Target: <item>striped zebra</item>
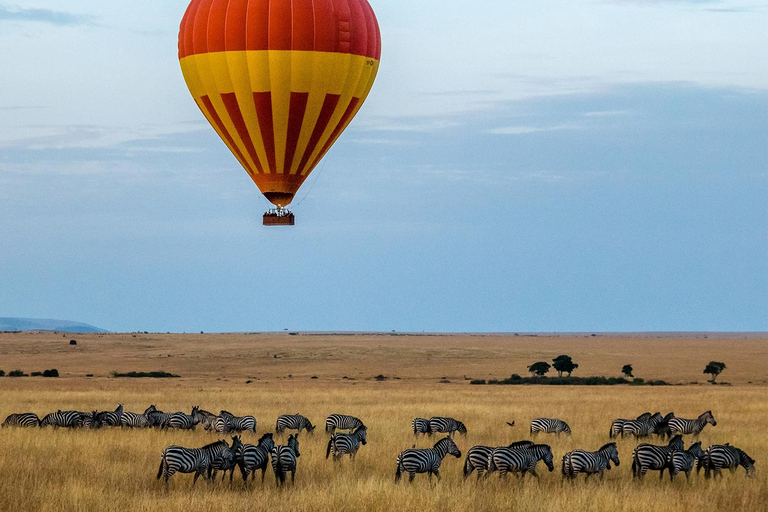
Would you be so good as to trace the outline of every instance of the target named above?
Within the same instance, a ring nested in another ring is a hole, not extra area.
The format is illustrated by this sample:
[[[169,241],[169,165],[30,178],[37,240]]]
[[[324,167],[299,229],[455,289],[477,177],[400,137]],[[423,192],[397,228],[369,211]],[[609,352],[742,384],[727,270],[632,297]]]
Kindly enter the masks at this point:
[[[297,468],[297,460],[300,455],[299,448],[298,433],[289,435],[288,445],[278,445],[273,447],[271,451],[271,460],[273,469],[276,479],[276,485],[280,486],[285,484],[286,476],[287,472],[291,471],[291,483],[295,484],[295,475]]]
[[[412,427],[415,437],[419,434],[431,434],[430,423],[428,419],[422,418],[414,418],[412,421]]]
[[[165,428],[171,416],[177,413],[166,413],[162,411],[156,409],[154,405],[150,406],[151,411],[147,413],[146,412],[149,423],[151,427],[160,428]]]
[[[127,411],[124,411],[121,420],[121,424],[123,427],[136,428],[145,428],[150,426],[149,414],[157,409],[152,405],[145,410],[143,414],[139,414]]]
[[[489,459],[494,451],[497,447],[492,447],[480,445],[471,448],[467,453],[463,470],[463,475],[465,479],[475,470],[477,470],[478,481],[482,477],[487,468]],[[507,449],[529,447],[534,445],[533,441],[520,441],[508,445]]]
[[[716,422],[710,410],[700,415],[697,419],[671,418],[668,423],[669,427],[670,435],[683,434],[693,434],[696,439],[707,424],[709,424],[716,426]]]
[[[625,421],[622,427],[622,436],[629,435],[636,437],[646,437],[653,433],[655,433],[656,427],[663,418],[660,412],[657,412],[648,418],[641,420],[629,420]]]
[[[222,449],[212,460],[208,470],[210,480],[215,481],[218,470],[222,470],[222,481],[223,481],[228,470],[230,473],[230,483],[232,482],[235,468],[237,465],[237,459],[236,454],[241,450],[243,445],[240,436],[232,436],[232,445]]]
[[[240,417],[236,416],[229,412],[222,410],[218,416],[213,421],[211,428],[217,432],[223,433],[248,431],[254,433],[256,432],[257,421],[254,416],[249,415]]]
[[[340,461],[343,455],[348,454],[354,462],[359,446],[367,444],[367,427],[361,425],[354,430],[351,434],[337,433],[332,434],[327,446],[326,459],[333,453],[333,462]]]
[[[527,472],[539,479],[535,469],[539,461],[542,459],[550,472],[554,471],[553,456],[550,446],[545,444],[535,444],[531,446],[519,448],[496,448],[489,457],[487,469],[488,473],[498,470],[501,478],[505,477],[507,473],[511,472],[516,473],[521,472],[523,478]]]
[[[463,435],[467,435],[467,428],[462,422],[450,417],[432,417],[429,421],[429,434],[438,433],[447,433],[451,438],[454,432],[458,432]]]
[[[559,436],[563,431],[566,435],[570,436],[572,432],[569,426],[563,421],[558,419],[542,418],[532,420],[530,430],[531,435],[535,436],[540,432],[549,433],[553,433]]]
[[[628,421],[633,421],[628,419],[615,419],[612,423],[609,432],[609,438],[617,438],[620,434],[623,438],[623,427],[624,423]],[[651,412],[645,412],[636,418],[637,421],[644,421],[651,418]]]
[[[167,421],[166,428],[170,428],[184,430],[194,430],[195,426],[202,420],[198,406],[194,406],[190,415],[180,412],[175,413],[170,416]]]
[[[602,446],[597,452],[592,452],[581,450],[574,450],[567,453],[563,456],[562,463],[562,473],[565,478],[574,479],[581,473],[585,473],[588,480],[592,474],[599,473],[601,481],[603,479],[605,470],[610,470],[612,461],[616,466],[620,465],[617,447],[615,441]]]
[[[243,444],[236,453],[236,459],[241,471],[244,481],[247,481],[249,474],[255,475],[256,470],[261,469],[262,473],[262,483],[263,483],[266,471],[269,464],[269,456],[271,451],[275,446],[272,433],[266,433],[258,441],[256,446],[249,444]]]
[[[313,433],[315,427],[308,418],[307,418],[297,413],[293,415],[282,415],[277,418],[275,430],[278,435],[283,433],[286,429],[295,430],[299,433],[303,430],[306,429],[308,433]]]
[[[99,413],[95,410],[90,412],[80,412],[80,418],[77,427],[88,429],[93,429],[102,428],[103,424],[99,418]]]
[[[457,458],[461,458],[461,452],[456,445],[450,436],[448,436],[439,440],[432,448],[424,449],[407,449],[400,453],[397,458],[397,467],[395,477],[395,483],[399,482],[403,472],[409,473],[409,483],[413,481],[417,473],[428,473],[430,482],[433,474],[440,480],[439,469],[445,456],[449,454]]]
[[[675,476],[682,471],[686,476],[686,480],[689,480],[690,474],[696,461],[701,459],[704,453],[701,447],[701,441],[692,444],[687,451],[674,450],[670,453],[667,460],[667,465],[670,475],[670,480],[673,481]]]
[[[756,472],[754,465],[756,461],[740,449],[727,444],[725,445],[713,445],[708,448],[701,457],[697,465],[697,474],[702,466],[705,470],[705,477],[710,478],[713,471],[715,477],[722,476],[721,469],[729,469],[732,474],[739,466],[744,467],[748,477],[753,478]]]
[[[121,421],[123,413],[124,408],[123,404],[119,404],[115,411],[101,412],[97,413],[96,419],[97,423],[103,426],[121,426]]]
[[[70,428],[75,428],[81,425],[82,415],[79,411],[63,411],[59,410],[56,412],[47,414],[40,422],[40,427],[48,426]]]
[[[168,446],[163,451],[157,477],[159,479],[164,476],[166,487],[170,477],[177,472],[182,473],[195,473],[193,484],[194,485],[199,477],[203,476],[204,479],[208,479],[208,474],[209,467],[218,454],[229,448],[226,441],[220,440],[200,448],[187,448],[175,445]]]
[[[332,414],[326,418],[325,429],[326,433],[334,434],[336,430],[347,430],[351,432],[364,425],[360,419],[350,415]]]
[[[669,421],[676,416],[675,415],[674,412],[670,412],[665,416],[656,424],[652,433],[657,435],[662,439],[666,437],[672,437],[671,432],[669,426]]]
[[[22,427],[40,427],[41,421],[35,413],[14,413],[16,414],[11,414],[6,418],[2,424],[2,427],[9,427],[13,426]]]
[[[675,450],[684,451],[684,444],[681,435],[676,435],[669,441],[668,445],[663,446],[648,444],[641,444],[637,446],[633,452],[632,459],[632,473],[635,478],[642,479],[648,470],[653,470],[660,471],[660,480],[663,476],[664,469],[667,467],[667,459],[670,453]]]

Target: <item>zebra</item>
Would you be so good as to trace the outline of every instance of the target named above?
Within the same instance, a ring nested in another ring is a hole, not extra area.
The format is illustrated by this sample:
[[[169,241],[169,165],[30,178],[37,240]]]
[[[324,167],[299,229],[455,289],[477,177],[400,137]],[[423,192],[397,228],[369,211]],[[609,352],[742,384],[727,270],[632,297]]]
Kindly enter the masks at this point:
[[[326,433],[334,434],[336,430],[349,430],[351,432],[364,425],[360,419],[350,415],[332,414],[327,417],[325,425]]]
[[[80,426],[82,419],[82,413],[75,411],[63,411],[59,410],[56,412],[47,414],[40,422],[40,426],[43,427],[49,425],[58,428],[58,427],[73,428]]]
[[[262,473],[262,483],[263,483],[266,471],[269,464],[269,455],[271,451],[275,446],[272,433],[266,433],[258,441],[256,446],[249,444],[243,444],[235,454],[237,462],[244,480],[247,481],[249,474],[255,475],[256,470],[261,469]]]
[[[18,426],[19,427],[40,427],[41,421],[35,413],[14,413],[16,414],[11,414],[6,418],[2,424],[2,427]]]
[[[201,421],[201,417],[198,406],[193,406],[190,416],[180,412],[172,414],[167,421],[166,427],[169,428],[187,430],[194,430],[195,426]]]
[[[662,439],[666,437],[672,437],[669,426],[669,421],[676,416],[672,411],[665,416],[656,424],[652,433],[657,435]]]
[[[351,434],[337,433],[332,434],[327,446],[326,459],[333,452],[333,461],[341,461],[342,455],[349,454],[351,459],[354,461],[358,450],[361,444],[363,445],[367,444],[367,428],[364,424],[354,430]]]
[[[430,421],[424,418],[414,418],[412,421],[412,427],[415,437],[419,434],[431,434],[430,425]]]
[[[440,480],[439,468],[445,456],[449,454],[457,458],[461,458],[461,452],[450,436],[448,436],[439,440],[432,448],[424,449],[407,449],[400,453],[397,458],[397,467],[395,477],[395,483],[399,482],[403,472],[409,473],[409,483],[413,481],[417,473],[428,473],[430,482],[433,474]]]
[[[689,480],[690,474],[696,461],[701,459],[704,453],[701,447],[701,442],[699,441],[690,446],[688,450],[684,451],[679,450],[675,450],[670,453],[667,460],[667,467],[669,471],[671,481],[673,481],[675,476],[682,471],[686,474],[686,480]]]
[[[162,411],[156,409],[154,405],[151,405],[149,409],[145,413],[151,427],[160,428],[165,428],[167,424],[170,417],[178,413],[166,413]]]
[[[168,484],[168,479],[177,472],[184,473],[195,473],[193,484],[194,485],[199,477],[203,476],[204,479],[208,479],[207,473],[212,462],[218,454],[229,448],[225,441],[220,440],[200,448],[187,448],[175,445],[168,446],[163,451],[157,477],[159,479],[164,476],[166,487]]]
[[[683,434],[693,434],[696,439],[703,429],[708,423],[714,426],[717,424],[710,410],[703,413],[696,419],[691,420],[677,417],[671,418],[668,423],[670,435]]]
[[[530,433],[535,436],[538,432],[551,433],[555,433],[558,437],[563,431],[566,435],[570,436],[572,432],[569,426],[564,421],[557,419],[540,418],[532,420],[530,428]]]
[[[232,481],[235,468],[237,464],[236,454],[240,451],[243,445],[242,444],[240,436],[232,436],[232,445],[222,449],[213,459],[208,469],[209,477],[214,482],[218,471],[222,470],[222,481],[223,481],[228,470],[230,473],[230,484]]]
[[[448,435],[452,437],[453,433],[458,431],[460,434],[467,435],[467,428],[462,422],[450,417],[432,417],[429,421],[429,435],[436,433],[448,433]]]
[[[157,409],[152,405],[145,410],[143,414],[139,414],[127,411],[124,411],[121,420],[121,424],[123,427],[136,428],[145,428],[150,426],[149,414]]]
[[[732,473],[740,466],[744,467],[748,477],[753,478],[756,472],[754,465],[756,461],[740,449],[727,444],[725,445],[713,445],[708,448],[699,459],[697,466],[697,474],[703,466],[705,470],[705,477],[710,478],[713,471],[715,478],[722,475],[721,470],[725,468],[729,469]]]
[[[533,444],[535,445],[519,448],[498,448],[494,449],[488,461],[487,469],[488,473],[499,470],[501,478],[505,477],[508,472],[521,472],[523,477],[527,472],[539,479],[534,467],[542,459],[550,472],[554,471],[553,456],[550,446],[545,444]]]
[[[102,425],[111,426],[121,426],[121,421],[124,407],[123,404],[119,404],[115,411],[103,412],[98,413],[96,417],[97,422]]]
[[[612,461],[617,467],[620,464],[617,447],[615,441],[602,446],[597,452],[590,452],[582,450],[574,450],[567,453],[563,456],[562,463],[562,473],[565,478],[575,479],[579,473],[586,473],[587,480],[592,474],[599,473],[601,481],[603,479],[605,470],[610,470]]]
[[[496,447],[479,445],[471,448],[467,453],[463,470],[463,475],[465,479],[476,469],[477,471],[478,480],[482,477],[488,465],[488,461]],[[507,448],[516,448],[529,447],[535,444],[531,441],[520,441],[508,445]]]
[[[213,429],[217,432],[226,433],[232,431],[240,432],[247,431],[254,433],[256,432],[256,426],[257,422],[254,416],[249,415],[240,417],[236,416],[229,412],[222,410],[218,416],[214,420],[211,427]]]
[[[297,430],[299,434],[305,428],[309,434],[313,433],[315,427],[308,418],[307,418],[297,413],[293,415],[282,415],[277,418],[275,430],[278,435],[283,433],[286,429]]]
[[[623,427],[624,423],[628,421],[633,421],[626,419],[615,419],[612,423],[609,432],[609,438],[617,438],[620,434],[623,438]],[[649,419],[651,415],[650,411],[642,414],[635,419],[638,421],[643,421]]]
[[[675,435],[669,442],[667,446],[661,446],[649,444],[641,444],[637,446],[633,452],[632,459],[632,473],[635,478],[642,479],[648,470],[656,470],[660,471],[660,480],[663,476],[664,469],[667,467],[667,459],[670,453],[675,450],[681,451],[684,450],[684,444],[681,435]]]
[[[631,435],[635,437],[644,437],[648,436],[652,433],[655,433],[656,427],[663,418],[660,412],[656,412],[651,416],[642,420],[627,420],[623,423],[622,430],[622,436],[627,435]]]
[[[94,429],[100,428],[104,425],[99,417],[99,412],[95,410],[90,412],[80,412],[80,418],[76,426],[81,428]]]
[[[285,484],[286,476],[287,472],[291,471],[291,483],[295,484],[295,475],[297,467],[297,460],[300,455],[299,448],[298,433],[289,435],[288,444],[274,446],[271,451],[271,460],[273,469],[276,479],[276,485],[280,486]]]

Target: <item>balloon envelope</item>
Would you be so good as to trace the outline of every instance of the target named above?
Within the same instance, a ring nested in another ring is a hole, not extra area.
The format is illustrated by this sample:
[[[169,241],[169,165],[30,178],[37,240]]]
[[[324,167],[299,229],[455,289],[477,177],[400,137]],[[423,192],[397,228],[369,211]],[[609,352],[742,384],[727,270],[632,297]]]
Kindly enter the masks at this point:
[[[377,20],[367,0],[192,0],[181,23],[179,38],[179,57],[183,75],[191,93],[204,115],[268,200],[280,208],[289,205],[301,185],[351,121],[368,95],[377,74],[381,50],[381,38]]]

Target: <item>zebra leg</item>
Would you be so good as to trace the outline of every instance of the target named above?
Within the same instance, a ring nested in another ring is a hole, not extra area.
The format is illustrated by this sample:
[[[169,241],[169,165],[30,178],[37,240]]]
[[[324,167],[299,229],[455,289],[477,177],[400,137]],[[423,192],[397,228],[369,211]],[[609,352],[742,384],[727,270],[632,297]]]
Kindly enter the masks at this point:
[[[603,481],[604,477],[604,470],[600,470],[599,473],[600,480]]]
[[[441,476],[438,469],[437,471],[437,469],[433,471],[434,475],[435,475],[438,482],[441,481]]]
[[[291,471],[291,481],[292,485],[295,485],[295,469]]]

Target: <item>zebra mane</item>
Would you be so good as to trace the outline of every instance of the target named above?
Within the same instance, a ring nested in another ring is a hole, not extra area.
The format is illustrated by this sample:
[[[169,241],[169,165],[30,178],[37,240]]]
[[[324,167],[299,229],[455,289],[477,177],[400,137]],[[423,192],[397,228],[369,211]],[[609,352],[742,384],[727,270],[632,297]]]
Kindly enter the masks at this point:
[[[740,463],[743,464],[749,464],[754,465],[755,460],[753,459],[747,454],[742,450],[734,447],[738,454],[740,459]]]
[[[266,433],[260,437],[257,443],[257,445],[261,445],[266,439],[270,439],[274,436],[273,435],[272,433]]]
[[[531,441],[526,440],[515,442],[514,442],[507,446],[509,448],[532,447],[536,444]]]
[[[675,416],[674,412],[669,412],[668,414],[664,416],[663,420],[664,422],[668,422],[670,419],[675,417]]]
[[[202,447],[200,448],[202,449],[206,449],[222,445],[222,444],[228,447],[229,447],[228,443],[224,440],[219,440],[217,441],[209,444]]]
[[[608,443],[601,447],[598,451],[602,451],[606,450],[611,447],[617,448],[616,447],[616,442],[610,442],[612,443]]]
[[[447,437],[442,438],[436,442],[433,448],[437,448],[438,446],[443,444],[447,444],[446,441],[451,443],[455,444],[450,436],[445,436]]]

